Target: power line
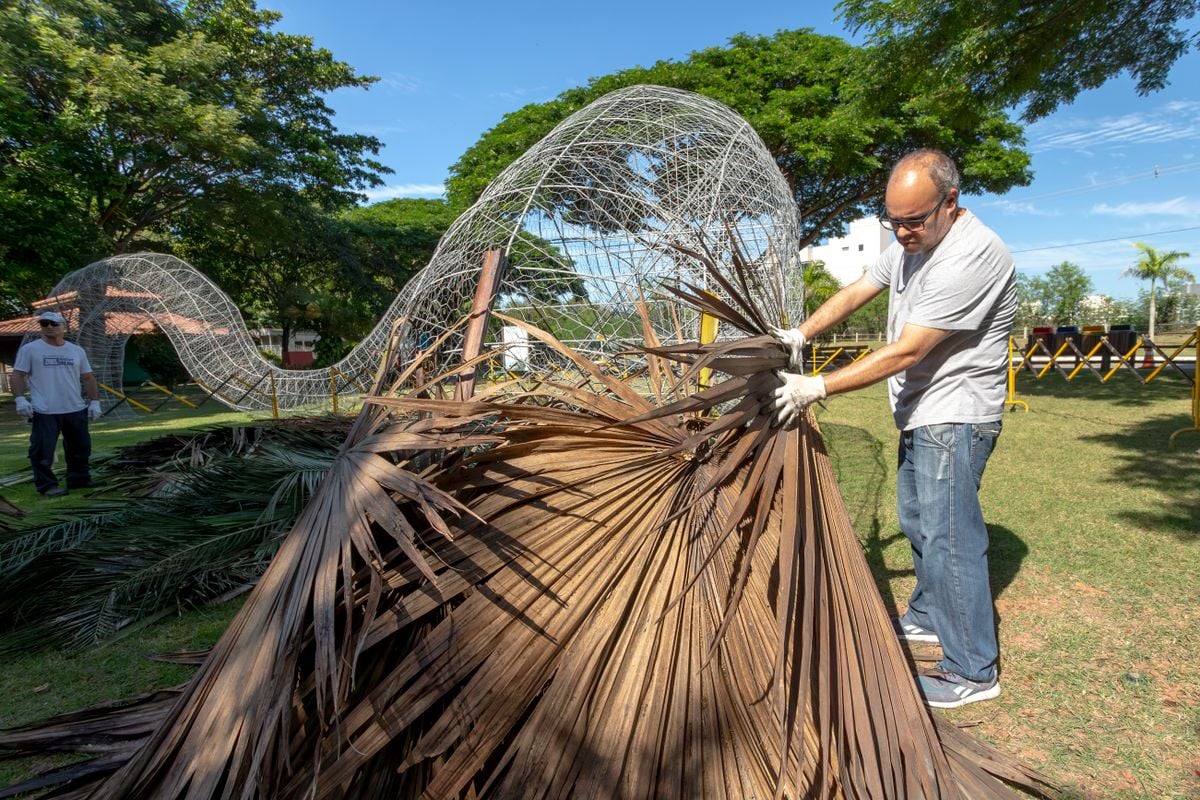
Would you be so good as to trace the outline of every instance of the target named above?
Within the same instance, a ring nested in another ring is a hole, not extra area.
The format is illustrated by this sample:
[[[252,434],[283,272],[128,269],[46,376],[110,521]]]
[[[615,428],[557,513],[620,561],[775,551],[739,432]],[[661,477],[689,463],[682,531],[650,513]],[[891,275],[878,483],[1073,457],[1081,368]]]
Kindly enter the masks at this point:
[[[973,204],[982,207],[995,206],[1039,200],[1118,187],[1142,180],[1151,180],[1193,171],[1200,169],[1200,162],[1191,162],[1172,166],[1160,167],[1104,181],[1013,199],[1000,199]]]
[[[1014,254],[1026,253],[1103,243],[1145,238],[1176,233],[1200,230],[1200,226],[1192,226],[1183,228],[1145,233],[1134,234],[1111,238],[1076,242],[1064,244],[1023,249],[1010,251]]]

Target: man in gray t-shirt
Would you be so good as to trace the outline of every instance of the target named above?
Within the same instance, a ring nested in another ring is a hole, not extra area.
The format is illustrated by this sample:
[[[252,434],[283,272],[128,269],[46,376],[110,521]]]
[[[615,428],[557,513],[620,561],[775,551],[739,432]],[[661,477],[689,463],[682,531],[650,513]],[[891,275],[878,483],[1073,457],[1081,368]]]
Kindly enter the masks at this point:
[[[56,497],[66,494],[71,488],[85,488],[101,485],[92,479],[88,461],[92,450],[88,422],[101,416],[97,382],[84,349],[65,340],[65,318],[57,312],[43,311],[38,318],[42,338],[26,343],[18,350],[12,377],[12,389],[17,413],[32,423],[29,453],[37,492],[47,497]],[[67,464],[67,490],[60,486],[53,468],[56,445],[61,433]],[[30,391],[31,399],[23,397],[27,385]],[[81,388],[87,393],[88,401],[83,400]]]
[[[896,240],[863,277],[839,291],[796,329],[775,332],[793,354],[792,368],[774,394],[780,422],[789,423],[811,402],[888,379],[890,405],[900,434],[897,492],[900,524],[912,547],[917,583],[905,613],[896,621],[898,635],[911,641],[941,642],[944,657],[934,674],[917,679],[927,704],[937,707],[954,707],[999,696],[998,652],[987,564],[988,536],[977,494],[986,463],[999,436],[1006,394],[1007,346],[1016,307],[1016,285],[1013,259],[999,238],[959,203],[959,173],[951,158],[936,150],[918,150],[902,158],[893,169],[886,190],[883,226],[895,232]],[[823,377],[800,373],[800,355],[805,343],[847,317],[885,289],[889,289],[887,344],[851,365]]]

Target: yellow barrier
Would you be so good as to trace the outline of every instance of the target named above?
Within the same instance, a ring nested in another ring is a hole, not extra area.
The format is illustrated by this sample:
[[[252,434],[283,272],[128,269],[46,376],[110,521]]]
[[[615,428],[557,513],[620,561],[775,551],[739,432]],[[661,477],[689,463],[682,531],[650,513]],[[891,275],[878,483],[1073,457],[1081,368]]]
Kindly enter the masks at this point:
[[[1123,366],[1128,368],[1145,384],[1151,383],[1167,366],[1172,366],[1191,382],[1191,408],[1192,426],[1180,429],[1171,434],[1168,445],[1173,448],[1176,437],[1185,433],[1200,432],[1200,378],[1196,372],[1200,365],[1200,325],[1184,343],[1168,353],[1150,340],[1141,338],[1126,352],[1120,352],[1105,335],[1085,354],[1069,338],[1053,354],[1040,338],[1025,352],[1018,348],[1015,338],[1009,337],[1006,407],[1022,407],[1028,413],[1030,405],[1017,397],[1016,374],[1025,366],[1032,374],[1034,367],[1032,359],[1039,350],[1049,358],[1033,377],[1040,380],[1052,369],[1058,369],[1066,380],[1071,381],[1086,367],[1096,374],[1101,383],[1106,383]],[[1138,368],[1133,360],[1138,351],[1145,347],[1149,353],[1158,352],[1163,361],[1144,377],[1137,373]],[[819,357],[824,351],[814,342],[812,349],[813,374],[818,374],[845,351],[845,347],[834,347],[832,354],[818,364]],[[1106,348],[1119,362],[1103,373],[1090,362]],[[1174,360],[1190,347],[1195,349],[1195,361],[1191,376]],[[1059,364],[1063,359],[1075,357],[1077,361],[1070,370]],[[853,362],[862,359],[869,350],[854,355]]]
[[[835,347],[830,355],[818,365],[817,364],[821,351],[821,346],[815,343],[811,346],[812,352],[811,362],[814,366],[812,374],[817,376],[828,366],[843,353],[847,351],[847,347]],[[864,345],[850,360],[853,363],[865,357],[870,351],[869,346]]]
[[[1173,448],[1175,439],[1178,435],[1189,432],[1200,432],[1200,381],[1196,373],[1196,367],[1200,362],[1200,326],[1188,339],[1169,354],[1151,340],[1141,338],[1126,352],[1118,351],[1105,336],[1085,354],[1069,338],[1052,354],[1040,337],[1017,361],[1013,355],[1017,352],[1015,339],[1010,336],[1009,345],[1008,393],[1006,406],[1022,405],[1028,412],[1028,404],[1016,398],[1015,374],[1024,366],[1033,369],[1031,358],[1040,350],[1050,358],[1034,377],[1039,380],[1056,367],[1067,381],[1071,381],[1086,367],[1094,372],[1102,383],[1106,383],[1123,366],[1128,368],[1145,384],[1151,383],[1167,366],[1172,366],[1191,382],[1191,407],[1192,427],[1179,429],[1172,434],[1169,440],[1169,447]],[[1139,349],[1147,350],[1146,359],[1152,361],[1155,352],[1163,359],[1144,377],[1137,373],[1138,367],[1133,361]],[[1120,362],[1103,374],[1091,363],[1091,359],[1106,347]],[[1195,347],[1196,361],[1191,376],[1174,360],[1190,347]],[[1069,372],[1058,364],[1064,355],[1076,357],[1077,362]]]
[[[711,344],[716,340],[719,322],[718,318],[702,312],[700,320],[700,344]],[[700,371],[699,380],[699,386],[700,390],[708,388],[711,384],[712,368],[706,367]],[[704,293],[713,296],[711,292]]]
[[[197,404],[183,397],[176,394],[170,390],[152,381],[145,381],[144,384],[149,386],[156,390],[168,395],[168,399],[173,398],[194,409],[198,408]]]
[[[1173,449],[1176,437],[1183,433],[1194,432],[1200,432],[1200,375],[1198,371],[1200,367],[1200,326],[1197,326],[1190,339],[1176,352],[1180,352],[1190,344],[1195,346],[1195,352],[1196,360],[1193,367],[1191,404],[1192,426],[1176,430],[1169,438],[1169,448]]]
[[[152,409],[120,392],[102,383],[98,383],[99,388],[142,410],[148,413],[152,413]]]
[[[1013,367],[1013,355],[1015,347],[1015,340],[1010,336],[1008,344],[1008,363],[1007,386],[1007,397],[1005,405],[1010,406],[1021,405],[1027,413],[1030,407],[1025,401],[1016,399],[1015,379],[1016,371],[1020,365]],[[1022,358],[1022,365],[1027,357],[1027,356]]]

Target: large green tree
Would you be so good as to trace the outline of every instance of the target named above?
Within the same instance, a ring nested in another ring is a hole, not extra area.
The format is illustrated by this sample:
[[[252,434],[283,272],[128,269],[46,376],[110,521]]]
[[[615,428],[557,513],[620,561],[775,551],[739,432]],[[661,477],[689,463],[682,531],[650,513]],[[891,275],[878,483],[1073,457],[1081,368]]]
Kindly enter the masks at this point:
[[[1033,309],[1033,321],[1058,325],[1079,324],[1086,321],[1083,317],[1085,310],[1084,301],[1093,291],[1093,282],[1081,267],[1071,262],[1065,261],[1051,267],[1044,276],[1026,277],[1021,275],[1018,282],[1019,311]],[[1022,318],[1017,324],[1026,324],[1029,320]]]
[[[1198,33],[1179,24],[1197,15],[1200,0],[905,0],[842,0],[838,8],[854,31],[865,30],[876,49],[878,67],[899,80],[936,91],[947,85],[965,85],[983,101],[1023,106],[1023,116],[1030,121],[1045,116],[1087,89],[1095,88],[1125,70],[1135,78],[1137,90],[1142,95],[1165,87],[1170,67],[1196,43]]]
[[[311,205],[293,203],[289,193],[256,193],[253,203],[233,203],[204,215],[202,224],[193,224],[190,215],[183,218],[174,252],[213,279],[218,286],[233,298],[252,326],[282,328],[285,353],[293,330],[314,329],[322,336],[317,350],[323,361],[336,357],[346,350],[345,342],[352,341],[369,329],[377,311],[375,300],[380,292],[363,272],[350,231],[341,221]]]
[[[0,264],[7,297],[27,301],[44,293],[59,275],[96,257],[145,247],[166,248],[183,218],[192,229],[222,223],[232,209],[250,209],[263,194],[272,197],[269,207],[291,213],[301,205],[328,211],[352,205],[362,188],[379,183],[384,168],[372,158],[380,144],[372,137],[338,132],[323,97],[343,87],[366,87],[372,82],[304,37],[271,30],[280,14],[258,9],[252,0],[26,0],[0,5]]]
[[[355,208],[342,214],[342,221],[348,226],[359,270],[379,290],[375,302],[381,312],[413,275],[429,263],[441,239],[457,215],[443,199],[400,198]]]
[[[1162,282],[1165,286],[1169,280],[1195,280],[1194,274],[1177,263],[1189,257],[1191,253],[1178,251],[1162,252],[1151,246],[1141,242],[1137,242],[1133,245],[1143,253],[1134,266],[1124,271],[1121,277],[1130,276],[1150,281],[1149,296],[1149,338],[1154,339],[1157,315],[1156,310],[1156,284]]]
[[[682,62],[666,61],[597,78],[548,102],[528,105],[506,116],[498,125],[484,134],[452,167],[447,186],[451,205],[461,209],[475,200],[492,179],[567,116],[608,91],[646,82],[694,91],[724,102],[746,118],[760,135],[794,192],[802,213],[802,246],[823,237],[840,234],[848,221],[877,210],[891,165],[906,151],[925,145],[945,150],[961,164],[964,192],[1001,191],[1029,181],[1029,158],[1024,149],[1021,129],[993,106],[978,102],[964,87],[949,85],[936,92],[910,90],[905,81],[870,67],[867,51],[836,38],[798,29],[769,36],[736,36],[725,46],[698,51]]]

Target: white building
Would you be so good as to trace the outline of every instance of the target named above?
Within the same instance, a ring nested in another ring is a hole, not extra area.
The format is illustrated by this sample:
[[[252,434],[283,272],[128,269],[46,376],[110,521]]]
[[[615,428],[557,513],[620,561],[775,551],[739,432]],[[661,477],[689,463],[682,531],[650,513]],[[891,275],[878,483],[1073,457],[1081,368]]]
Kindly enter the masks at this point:
[[[315,359],[315,347],[321,336],[314,331],[303,329],[292,329],[289,338],[288,356],[283,367],[305,368],[311,366]],[[249,335],[254,339],[260,350],[282,358],[282,328],[258,328],[248,330]]]
[[[805,261],[822,261],[829,273],[843,285],[847,285],[860,277],[893,241],[893,234],[883,228],[876,217],[866,217],[850,222],[846,236],[829,239],[826,243],[805,248],[801,257]]]

